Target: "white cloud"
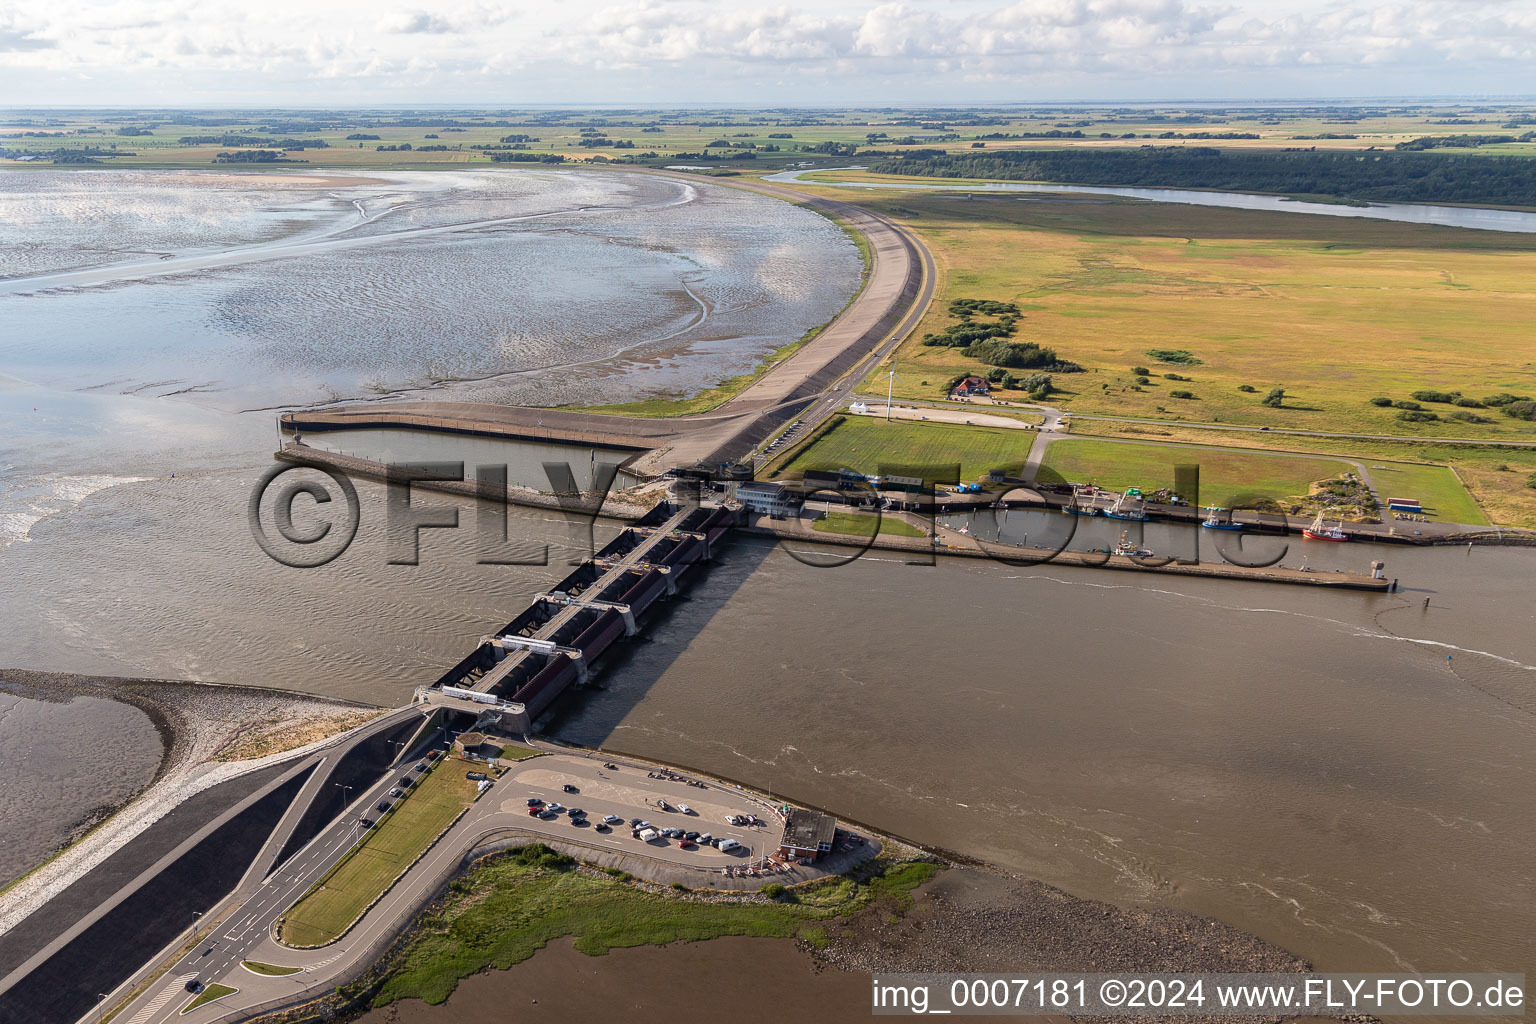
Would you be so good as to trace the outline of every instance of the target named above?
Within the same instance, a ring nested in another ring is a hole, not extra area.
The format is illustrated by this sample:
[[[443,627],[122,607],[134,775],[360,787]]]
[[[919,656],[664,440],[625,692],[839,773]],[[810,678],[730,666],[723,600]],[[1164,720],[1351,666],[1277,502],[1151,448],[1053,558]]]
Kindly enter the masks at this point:
[[[124,0],[106,7],[90,0],[14,0],[0,16],[0,84],[9,103],[49,99],[15,94],[67,89],[55,102],[191,102],[188,80],[258,101],[304,101],[307,81],[344,82],[354,100],[493,102],[584,100],[823,102],[1087,98],[1375,93],[1536,92],[1536,5],[1526,0],[1193,0],[907,0],[829,5],[802,0],[766,7],[734,2],[572,0],[561,4],[436,3],[380,8],[363,0],[318,5],[285,0],[254,6],[229,0]]]

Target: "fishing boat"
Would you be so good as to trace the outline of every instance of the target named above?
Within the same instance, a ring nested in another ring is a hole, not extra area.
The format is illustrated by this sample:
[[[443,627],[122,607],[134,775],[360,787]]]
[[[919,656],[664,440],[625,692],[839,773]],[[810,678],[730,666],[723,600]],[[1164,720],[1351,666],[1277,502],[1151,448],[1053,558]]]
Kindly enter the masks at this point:
[[[1103,512],[1106,517],[1119,520],[1134,521],[1147,521],[1149,517],[1144,511],[1138,509],[1134,510],[1125,508],[1126,494],[1121,494],[1110,508]]]
[[[1323,515],[1320,511],[1316,518],[1311,525],[1303,530],[1304,537],[1311,539],[1338,542],[1345,542],[1350,538],[1342,529],[1342,520],[1334,527],[1325,527]]]
[[[1149,549],[1130,543],[1127,531],[1122,531],[1119,542],[1111,549],[1110,554],[1131,557],[1152,557],[1155,553]]]
[[[1230,511],[1227,520],[1220,519],[1218,514],[1222,509],[1216,506],[1209,506],[1208,510],[1209,514],[1201,524],[1203,528],[1207,529],[1229,531],[1239,531],[1243,529],[1242,525],[1232,521]]]
[[[1062,507],[1062,511],[1068,514],[1079,516],[1091,517],[1098,515],[1098,509],[1093,506],[1080,506],[1073,504]]]

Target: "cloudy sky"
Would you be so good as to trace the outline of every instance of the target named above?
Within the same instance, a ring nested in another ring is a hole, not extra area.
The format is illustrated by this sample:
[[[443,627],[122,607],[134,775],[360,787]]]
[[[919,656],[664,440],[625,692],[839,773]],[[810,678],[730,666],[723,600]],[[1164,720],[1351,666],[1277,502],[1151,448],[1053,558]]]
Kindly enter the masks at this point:
[[[73,104],[722,103],[760,105],[1420,96],[1507,96],[1536,94],[1536,0],[1019,0],[909,0],[886,3],[745,3],[738,0],[544,0],[538,3],[451,0],[441,3],[185,0],[5,0],[0,6],[0,107]]]

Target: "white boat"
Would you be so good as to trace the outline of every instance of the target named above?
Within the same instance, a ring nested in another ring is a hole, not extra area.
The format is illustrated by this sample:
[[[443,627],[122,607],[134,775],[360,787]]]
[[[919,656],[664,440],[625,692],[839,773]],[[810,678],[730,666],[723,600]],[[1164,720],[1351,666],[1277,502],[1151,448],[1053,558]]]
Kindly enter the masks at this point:
[[[1138,546],[1129,542],[1127,532],[1123,530],[1119,541],[1111,550],[1111,554],[1130,557],[1152,557],[1155,553],[1149,549]]]
[[[1218,515],[1221,509],[1215,506],[1211,506],[1207,517],[1201,524],[1203,528],[1207,529],[1231,531],[1240,531],[1243,527],[1239,524],[1232,521],[1230,513],[1225,521],[1221,520]]]

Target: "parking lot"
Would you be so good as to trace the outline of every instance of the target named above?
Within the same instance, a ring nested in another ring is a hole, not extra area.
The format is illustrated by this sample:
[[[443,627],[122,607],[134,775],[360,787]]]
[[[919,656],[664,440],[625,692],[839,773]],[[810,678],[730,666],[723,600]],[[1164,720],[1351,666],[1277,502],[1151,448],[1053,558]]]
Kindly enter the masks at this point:
[[[555,839],[570,840],[704,869],[719,869],[742,865],[776,850],[782,835],[782,822],[764,802],[737,789],[710,783],[703,787],[667,778],[647,777],[658,773],[627,765],[606,768],[604,762],[570,755],[557,754],[540,757],[510,770],[497,781],[493,792],[487,794],[502,815],[517,816],[519,825]],[[631,822],[636,818],[650,823],[657,829],[675,828],[734,840],[741,845],[728,853],[704,844],[685,849],[678,840],[658,838],[649,842],[631,836]],[[562,811],[541,817],[530,815],[529,799],[562,805]],[[730,825],[729,817],[753,815],[764,825]],[[583,812],[584,825],[575,824],[568,811],[573,807]],[[622,821],[603,828],[605,815]]]

